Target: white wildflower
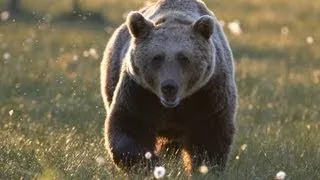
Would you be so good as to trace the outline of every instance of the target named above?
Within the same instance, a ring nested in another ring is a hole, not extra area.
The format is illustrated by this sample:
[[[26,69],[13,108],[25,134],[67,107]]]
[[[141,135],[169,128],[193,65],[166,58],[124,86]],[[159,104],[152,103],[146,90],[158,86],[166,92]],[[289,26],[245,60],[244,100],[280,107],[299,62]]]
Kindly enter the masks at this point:
[[[234,21],[229,23],[228,22],[228,27],[231,33],[237,36],[238,36],[242,34],[242,30],[240,26],[240,22],[237,20]]]
[[[313,37],[309,36],[306,38],[306,40],[307,44],[311,44],[309,45],[313,44],[314,40]]]
[[[283,171],[279,171],[276,175],[275,180],[284,180],[286,176],[286,173]]]
[[[162,166],[156,166],[154,170],[154,177],[157,179],[162,179],[165,175],[166,171],[164,167]]]

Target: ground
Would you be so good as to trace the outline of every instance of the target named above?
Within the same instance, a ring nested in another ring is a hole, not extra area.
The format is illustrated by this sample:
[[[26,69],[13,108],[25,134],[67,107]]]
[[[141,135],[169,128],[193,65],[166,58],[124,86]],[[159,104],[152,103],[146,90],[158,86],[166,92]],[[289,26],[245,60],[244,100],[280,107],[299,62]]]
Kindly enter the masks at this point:
[[[143,4],[132,1],[106,1],[100,6],[98,0],[84,2],[88,10],[101,13],[106,18],[106,22],[70,22],[62,17],[68,10],[68,4],[55,2],[47,9],[49,1],[38,2],[34,0],[26,0],[23,7],[26,15],[0,22],[0,179],[55,179],[99,179],[122,178],[124,174],[116,170],[108,159],[103,140],[104,111],[99,89],[99,65],[105,45],[114,28],[122,21],[124,16],[129,10]],[[225,28],[235,55],[237,70],[236,76],[239,93],[239,110],[237,116],[237,124],[238,130],[227,173],[220,179],[273,179],[276,173],[282,169],[290,179],[320,179],[320,173],[320,118],[320,38],[318,20],[320,13],[320,2],[316,1],[307,3],[301,0],[294,0],[287,3],[280,0],[265,1],[261,0],[234,0],[231,5],[229,1],[207,1],[210,8],[215,10],[215,14],[226,23]],[[182,162],[173,156],[168,156],[165,166],[170,179],[185,179]],[[243,32],[237,36],[228,29],[228,23],[238,19]],[[46,17],[39,21],[34,18],[31,11],[35,11],[36,17]],[[4,6],[4,2],[0,2],[0,10]]]

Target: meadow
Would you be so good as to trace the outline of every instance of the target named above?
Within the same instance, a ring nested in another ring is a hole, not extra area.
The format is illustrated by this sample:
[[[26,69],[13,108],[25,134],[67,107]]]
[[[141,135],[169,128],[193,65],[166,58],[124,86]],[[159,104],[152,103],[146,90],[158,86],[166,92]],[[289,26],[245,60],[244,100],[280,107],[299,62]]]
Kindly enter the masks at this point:
[[[7,17],[3,14],[6,1],[1,0],[0,5],[1,14],[0,25],[0,179],[125,179],[125,173],[116,170],[108,157],[104,147],[103,128],[105,114],[100,93],[99,80],[99,67],[105,44],[115,28],[124,21],[126,13],[144,5],[145,1],[105,0],[82,0],[83,7],[89,12],[86,16],[75,19],[66,18],[71,11],[70,1],[48,1],[22,0],[23,12],[19,15]],[[320,179],[320,29],[319,21],[320,15],[320,1],[285,0],[238,0],[212,1],[206,0],[207,4],[217,17],[225,22],[224,28],[233,50],[236,63],[236,77],[239,93],[239,107],[237,115],[237,133],[227,171],[220,179],[256,179],[267,180],[274,179],[277,172],[284,171],[287,179],[293,180],[308,179],[312,180]],[[181,160],[165,154],[166,179],[185,179],[186,175],[183,169]],[[235,35],[228,27],[229,22],[237,22],[241,28],[241,33]],[[101,15],[102,19],[96,20],[92,18],[90,12]],[[213,179],[214,175],[208,174],[197,179]],[[143,179],[143,176],[137,175],[133,179]]]

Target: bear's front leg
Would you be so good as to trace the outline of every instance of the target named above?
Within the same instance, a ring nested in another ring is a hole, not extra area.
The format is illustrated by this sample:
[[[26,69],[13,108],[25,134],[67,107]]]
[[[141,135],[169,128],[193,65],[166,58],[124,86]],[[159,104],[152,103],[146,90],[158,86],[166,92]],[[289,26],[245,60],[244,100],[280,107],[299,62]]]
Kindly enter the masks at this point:
[[[119,167],[127,171],[140,172],[142,170],[147,171],[151,171],[153,167],[158,163],[158,159],[154,152],[156,140],[154,133],[146,124],[137,119],[126,112],[121,111],[121,109],[112,109],[108,118],[106,122],[106,145],[109,152],[115,164]]]
[[[208,168],[209,172],[214,172],[212,173],[218,174],[222,173],[225,169],[233,140],[233,137],[235,132],[235,128],[233,123],[233,119],[227,118],[218,118],[213,117],[200,121],[196,121],[187,131],[184,141],[184,147],[183,152],[185,163],[186,169],[190,175],[199,173],[200,167],[204,165]]]
[[[127,76],[124,74],[120,79],[117,87],[114,93],[114,96],[110,107],[108,111],[107,118],[105,124],[105,134],[106,146],[112,159],[117,166],[127,171],[137,172],[141,173],[141,170],[146,170],[150,172],[157,163],[159,158],[154,153],[155,151],[156,137],[152,122],[150,118],[149,119],[144,116],[145,110],[141,109],[141,100],[143,95],[139,94],[140,90],[138,86]]]

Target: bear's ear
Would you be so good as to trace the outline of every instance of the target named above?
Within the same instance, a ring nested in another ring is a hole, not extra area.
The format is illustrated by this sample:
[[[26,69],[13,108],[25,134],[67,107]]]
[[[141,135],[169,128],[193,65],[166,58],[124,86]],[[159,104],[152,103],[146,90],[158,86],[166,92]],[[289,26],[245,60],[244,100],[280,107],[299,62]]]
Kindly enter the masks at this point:
[[[130,12],[127,17],[126,23],[131,35],[136,38],[137,38],[148,35],[151,31],[154,26],[152,22],[144,18],[144,17],[141,13],[137,12]]]
[[[192,24],[193,30],[197,33],[199,34],[206,39],[209,39],[213,33],[214,27],[214,22],[213,18],[208,15],[203,15],[205,16],[202,16]]]

